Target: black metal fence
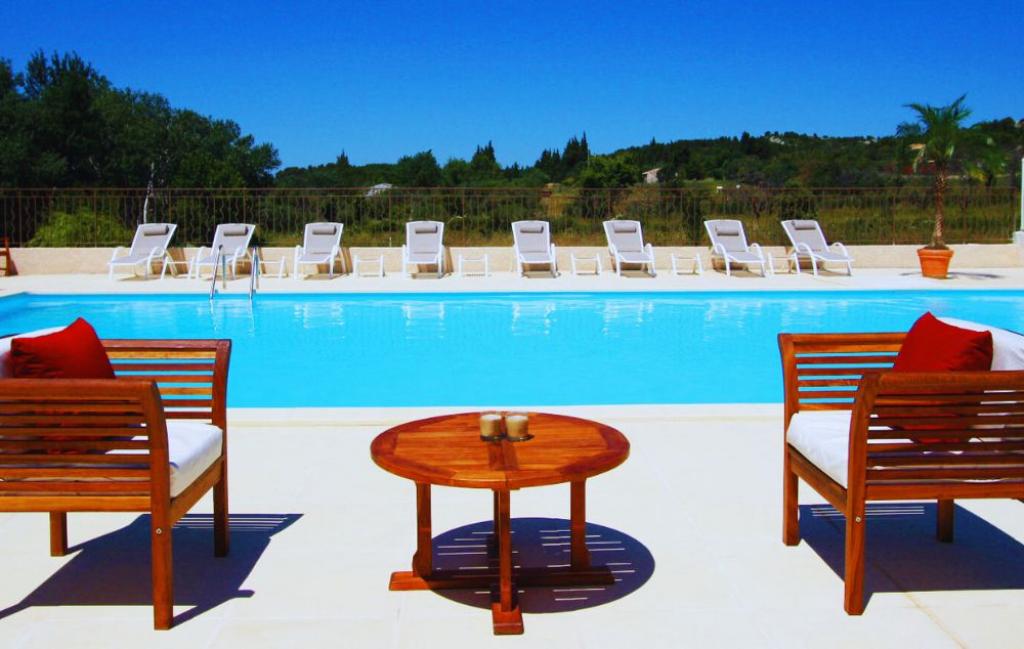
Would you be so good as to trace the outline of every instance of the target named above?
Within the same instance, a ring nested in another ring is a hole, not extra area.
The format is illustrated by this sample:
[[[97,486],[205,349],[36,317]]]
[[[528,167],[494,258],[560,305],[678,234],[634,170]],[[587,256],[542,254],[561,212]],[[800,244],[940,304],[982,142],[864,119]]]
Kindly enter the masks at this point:
[[[778,221],[790,218],[819,219],[829,239],[852,244],[919,244],[928,242],[933,225],[934,195],[929,188],[809,189],[718,188],[681,189],[641,186],[621,189],[535,188],[249,189],[163,189],[148,196],[145,189],[0,189],[0,236],[9,236],[12,246],[126,246],[145,209],[149,222],[171,222],[179,225],[174,243],[179,246],[209,244],[217,223],[242,222],[257,224],[257,244],[268,246],[289,246],[300,242],[304,223],[334,220],[345,224],[344,243],[349,246],[400,245],[404,239],[404,223],[410,220],[437,220],[446,222],[446,242],[453,245],[511,245],[510,222],[523,219],[549,220],[556,242],[562,245],[603,244],[602,221],[615,217],[641,220],[646,238],[657,245],[706,245],[703,220],[718,218],[742,219],[750,240],[766,244],[781,244],[786,239]],[[963,187],[949,190],[946,197],[946,240],[950,243],[1007,243],[1017,227],[1018,192],[1012,189]]]

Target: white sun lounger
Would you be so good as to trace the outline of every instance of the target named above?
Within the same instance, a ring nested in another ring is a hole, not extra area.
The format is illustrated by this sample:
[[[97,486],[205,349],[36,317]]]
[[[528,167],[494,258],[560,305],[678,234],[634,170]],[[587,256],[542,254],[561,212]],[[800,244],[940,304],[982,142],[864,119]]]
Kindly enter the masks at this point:
[[[148,280],[151,267],[154,261],[167,259],[167,247],[176,229],[176,224],[158,223],[139,225],[134,236],[130,249],[126,252],[124,247],[116,247],[108,264],[109,278],[113,279],[115,267],[120,266],[127,266],[133,269],[139,264],[143,264],[145,276]]]
[[[236,277],[237,262],[247,257],[251,258],[249,244],[255,230],[255,225],[249,224],[228,223],[217,225],[212,245],[208,248],[204,246],[198,250],[189,265],[189,276],[198,279],[203,266],[214,267],[218,262],[218,250],[220,250],[225,263],[230,265],[232,277]]]
[[[621,276],[623,263],[647,266],[648,272],[652,277],[656,275],[655,266],[655,259],[652,244],[644,244],[640,222],[631,220],[610,220],[603,223],[613,265],[616,269],[617,274]]]
[[[416,265],[437,265],[438,279],[444,276],[444,254],[443,239],[444,223],[436,221],[413,221],[406,224],[406,243],[402,247],[402,269],[407,277],[412,277],[408,267]]]
[[[294,254],[293,278],[298,279],[300,265],[314,265],[327,264],[330,278],[334,276],[335,260],[340,257],[342,272],[346,271],[344,258],[341,254],[340,243],[344,225],[340,223],[326,222],[308,223],[304,229],[303,245],[295,247]]]
[[[549,223],[546,221],[532,220],[512,222],[512,226],[514,241],[514,251],[518,268],[521,274],[525,277],[527,264],[547,265],[553,277],[557,276],[556,247],[551,241]]]
[[[848,275],[852,275],[852,259],[843,243],[835,242],[831,246],[827,243],[819,223],[815,220],[786,220],[781,223],[794,248],[793,259],[799,274],[799,258],[804,257],[811,259],[813,275],[818,276],[818,264],[831,263],[846,264]]]
[[[759,244],[753,243],[748,245],[742,224],[739,220],[729,219],[704,221],[712,246],[712,257],[723,258],[725,265],[726,275],[730,277],[732,264],[760,265],[762,276],[767,277],[770,272],[768,260]]]

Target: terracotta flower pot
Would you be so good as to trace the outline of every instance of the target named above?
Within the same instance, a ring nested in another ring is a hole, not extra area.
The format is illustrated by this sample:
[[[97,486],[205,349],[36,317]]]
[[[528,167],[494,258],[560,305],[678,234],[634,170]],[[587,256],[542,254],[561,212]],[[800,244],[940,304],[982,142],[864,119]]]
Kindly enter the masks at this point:
[[[922,275],[929,278],[946,279],[948,276],[948,269],[953,255],[953,251],[949,249],[941,249],[919,248],[917,252],[919,259]]]

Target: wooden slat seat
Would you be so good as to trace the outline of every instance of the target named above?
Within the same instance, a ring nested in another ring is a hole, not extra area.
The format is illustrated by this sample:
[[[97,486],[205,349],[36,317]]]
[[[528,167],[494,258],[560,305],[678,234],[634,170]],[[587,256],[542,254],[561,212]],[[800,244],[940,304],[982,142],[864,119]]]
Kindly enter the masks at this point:
[[[799,543],[798,478],[805,481],[846,517],[845,562],[845,609],[850,615],[863,613],[863,591],[865,513],[867,501],[934,499],[938,504],[937,536],[943,541],[952,541],[955,498],[1024,498],[1024,371],[948,372],[889,372],[905,333],[878,334],[779,334],[784,379],[786,439],[783,470],[783,540],[788,546]],[[842,371],[828,375],[821,366],[838,362],[825,359],[842,359]]]
[[[50,516],[50,548],[55,557],[67,553],[67,512],[102,511],[145,512],[151,515],[152,578],[155,629],[168,629],[172,623],[173,588],[171,531],[174,524],[208,491],[214,491],[214,554],[224,557],[228,550],[226,386],[231,344],[229,340],[104,340],[104,345],[119,377],[115,379],[0,379],[0,512],[48,512]],[[195,375],[189,381],[197,386],[185,399],[162,397],[165,391],[177,398],[184,365]]]

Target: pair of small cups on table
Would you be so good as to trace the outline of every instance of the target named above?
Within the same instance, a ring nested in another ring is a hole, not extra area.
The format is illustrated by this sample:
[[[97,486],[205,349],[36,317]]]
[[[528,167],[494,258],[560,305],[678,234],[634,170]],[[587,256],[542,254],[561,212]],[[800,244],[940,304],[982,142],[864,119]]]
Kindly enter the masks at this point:
[[[526,441],[533,437],[528,430],[528,414],[521,412],[511,412],[507,413],[495,412],[485,412],[480,415],[480,438],[485,441],[497,441],[506,440],[512,442]]]

